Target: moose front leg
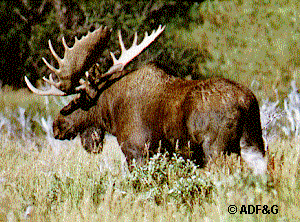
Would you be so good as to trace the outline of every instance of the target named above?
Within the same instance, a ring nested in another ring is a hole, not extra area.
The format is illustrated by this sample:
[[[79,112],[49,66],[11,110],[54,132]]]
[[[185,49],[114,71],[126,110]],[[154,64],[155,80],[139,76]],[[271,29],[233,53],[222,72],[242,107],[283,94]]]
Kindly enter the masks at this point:
[[[124,126],[122,133],[119,129],[120,134],[116,136],[121,147],[121,149],[125,156],[128,164],[129,169],[132,169],[132,162],[134,158],[136,160],[135,161],[138,166],[143,164],[146,159],[145,157],[151,155],[152,150],[155,145],[153,142],[151,132],[138,123],[134,121],[130,121],[129,125]]]

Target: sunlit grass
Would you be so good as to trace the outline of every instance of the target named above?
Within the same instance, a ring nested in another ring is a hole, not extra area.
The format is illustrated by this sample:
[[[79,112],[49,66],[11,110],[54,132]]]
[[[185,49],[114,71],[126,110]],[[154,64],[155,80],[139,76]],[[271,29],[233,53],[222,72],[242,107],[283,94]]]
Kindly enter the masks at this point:
[[[20,135],[17,127],[12,132],[13,136],[6,134],[4,125],[1,132],[0,151],[0,220],[22,220],[27,217],[34,221],[58,221],[62,220],[93,221],[130,221],[135,220],[166,221],[170,220],[185,221],[214,221],[223,220],[227,221],[246,220],[298,220],[299,198],[299,139],[282,139],[279,135],[269,142],[267,155],[268,161],[268,177],[256,178],[241,159],[236,155],[221,157],[211,162],[203,169],[189,172],[189,165],[180,163],[180,159],[167,160],[159,156],[151,160],[155,165],[138,168],[129,176],[124,165],[124,157],[114,137],[106,137],[107,142],[101,155],[95,155],[86,153],[77,138],[73,141],[58,141],[53,139],[49,131],[40,136],[34,135],[37,129],[31,129],[25,132],[25,140]],[[239,214],[232,215],[228,213],[228,206],[233,204],[239,207],[246,205],[278,205],[278,214],[274,215],[254,214],[249,215]],[[20,118],[17,103],[16,110],[6,117],[12,119],[16,119],[13,124],[22,125],[24,118],[33,121],[30,116]],[[15,98],[21,98],[23,93],[15,92]],[[40,113],[37,117],[48,119],[47,115]],[[47,109],[46,104],[42,102],[41,109]],[[52,121],[48,121],[46,125],[51,128]],[[295,91],[292,95],[296,98],[298,94]],[[204,181],[199,183],[194,179],[200,179]],[[3,97],[10,96],[8,91]],[[297,121],[297,116],[293,116],[293,120]],[[272,111],[270,107],[265,108]],[[163,172],[174,172],[167,174]]]

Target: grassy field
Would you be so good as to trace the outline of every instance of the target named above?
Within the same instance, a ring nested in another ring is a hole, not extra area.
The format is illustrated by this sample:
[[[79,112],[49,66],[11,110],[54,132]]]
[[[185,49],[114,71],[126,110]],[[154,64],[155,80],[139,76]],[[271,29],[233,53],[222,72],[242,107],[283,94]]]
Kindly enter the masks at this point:
[[[150,159],[149,164],[141,168],[137,168],[130,174],[126,173],[123,156],[114,137],[107,136],[103,154],[99,155],[89,155],[82,149],[79,140],[68,142],[65,148],[61,149],[58,155],[53,152],[50,146],[45,145],[45,149],[39,151],[34,143],[15,140],[10,140],[6,135],[2,135],[0,143],[0,221],[17,221],[27,219],[31,221],[243,221],[300,221],[299,162],[299,140],[288,141],[278,140],[271,144],[268,153],[268,175],[264,177],[255,177],[238,156],[222,157],[208,164],[206,168],[200,169],[176,156],[168,160],[165,155],[160,154]],[[270,214],[265,214],[261,211],[247,214],[243,206],[249,207],[253,205],[261,205],[260,210],[265,205],[271,210]],[[228,214],[228,208],[231,204],[238,207],[239,212],[235,214]]]
[[[193,24],[187,29],[178,29],[168,26],[165,31],[175,35],[179,45],[197,48],[207,60],[199,59],[197,69],[205,76],[221,75],[241,83],[254,91],[260,103],[265,139],[268,143],[268,174],[261,177],[254,176],[238,156],[221,157],[209,163],[204,169],[200,169],[192,163],[172,154],[160,153],[149,160],[147,165],[135,168],[129,175],[123,156],[114,137],[107,135],[103,153],[98,155],[89,154],[84,151],[78,138],[72,141],[58,141],[53,138],[51,126],[53,118],[58,111],[69,99],[59,100],[54,97],[41,97],[30,94],[27,90],[13,91],[4,87],[0,91],[0,221],[195,221],[300,221],[300,179],[299,175],[300,141],[300,95],[296,86],[299,84],[299,72],[300,3],[295,0],[286,1],[272,0],[265,1],[225,0],[223,1],[207,1],[194,11],[194,15],[202,18],[203,24]],[[233,205],[239,210],[236,214],[229,214],[228,209],[234,210]],[[291,90],[291,80],[295,80],[295,87]],[[259,211],[253,212],[256,207]]]

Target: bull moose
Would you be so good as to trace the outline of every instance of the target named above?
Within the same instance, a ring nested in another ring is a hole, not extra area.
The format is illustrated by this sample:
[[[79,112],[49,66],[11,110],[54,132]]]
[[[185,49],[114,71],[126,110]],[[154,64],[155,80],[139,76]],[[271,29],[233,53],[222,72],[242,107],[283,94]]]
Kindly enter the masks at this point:
[[[258,101],[252,92],[247,88],[235,82],[222,78],[212,78],[204,80],[187,80],[173,76],[158,64],[150,63],[130,72],[123,71],[124,66],[145,48],[165,29],[160,26],[157,31],[153,31],[151,35],[146,34],[144,40],[137,46],[137,36],[136,32],[132,47],[127,50],[124,45],[119,31],[119,39],[122,52],[118,61],[111,52],[114,64],[106,73],[101,74],[94,64],[105,48],[110,37],[111,30],[100,28],[79,40],[77,38],[73,47],[69,49],[63,37],[63,43],[65,50],[64,59],[59,58],[49,41],[50,50],[58,62],[59,69],[54,68],[43,58],[47,66],[55,73],[59,80],[55,82],[50,74],[49,79],[44,78],[52,87],[48,90],[44,91],[37,89],[25,78],[28,87],[34,92],[41,95],[57,95],[62,96],[77,93],[75,99],[68,105],[64,107],[53,122],[53,131],[55,138],[63,140],[73,138],[80,134],[81,140],[91,141],[92,128],[97,130],[97,145],[103,141],[105,131],[116,136],[129,165],[133,159],[141,162],[145,153],[145,144],[149,144],[148,149],[150,153],[156,153],[160,142],[170,150],[174,152],[174,143],[179,143],[179,147],[189,145],[193,160],[203,167],[210,158],[214,158],[222,152],[229,153],[238,153],[254,172],[256,174],[264,174],[267,168],[260,118]],[[91,142],[83,144],[86,150],[92,152]],[[93,66],[93,71],[85,72]],[[86,80],[81,79],[86,75]]]

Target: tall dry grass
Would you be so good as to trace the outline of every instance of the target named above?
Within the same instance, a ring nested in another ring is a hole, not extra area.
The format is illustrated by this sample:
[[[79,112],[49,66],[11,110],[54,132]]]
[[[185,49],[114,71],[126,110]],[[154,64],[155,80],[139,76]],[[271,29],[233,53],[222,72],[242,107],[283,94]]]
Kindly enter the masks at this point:
[[[234,221],[238,220],[265,221],[294,221],[300,219],[299,209],[299,138],[289,141],[277,140],[270,144],[268,152],[268,175],[264,177],[255,177],[237,155],[222,157],[209,163],[205,169],[197,169],[190,175],[186,169],[194,169],[179,158],[165,161],[162,155],[150,160],[155,162],[156,168],[145,166],[129,174],[124,169],[124,158],[115,139],[109,136],[105,144],[103,155],[90,155],[83,150],[78,140],[68,142],[67,149],[61,149],[58,155],[53,152],[50,147],[39,152],[34,143],[28,143],[25,148],[18,140],[11,140],[2,134],[0,144],[0,216],[0,220],[17,221],[27,218],[32,221],[140,221],[144,220],[155,221]],[[229,205],[235,205],[240,208],[244,205],[259,205],[269,206],[278,205],[278,214],[229,214],[228,209]],[[208,191],[204,196],[199,194],[195,195],[189,186],[195,185],[195,181],[200,178],[207,184],[201,189]],[[166,183],[150,176],[170,170],[182,175],[178,177],[172,174],[165,176]],[[172,192],[176,193],[180,187],[180,180],[186,188],[181,190],[181,196],[172,197]],[[154,191],[147,188],[156,183],[160,193],[156,197]],[[138,179],[131,175],[139,175]],[[194,195],[191,201],[190,195]]]

